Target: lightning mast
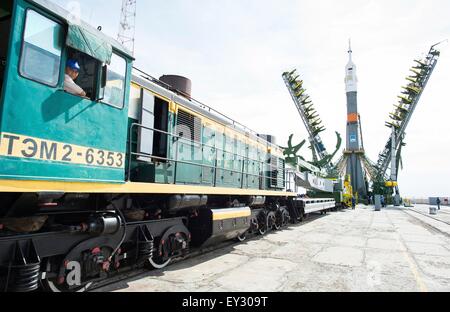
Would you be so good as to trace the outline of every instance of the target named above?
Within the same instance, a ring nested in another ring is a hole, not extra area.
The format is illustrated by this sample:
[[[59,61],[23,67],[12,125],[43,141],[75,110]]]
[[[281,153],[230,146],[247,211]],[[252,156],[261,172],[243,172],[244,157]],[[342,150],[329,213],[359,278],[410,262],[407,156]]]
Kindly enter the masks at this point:
[[[134,56],[135,42],[135,29],[136,9],[137,5],[136,4],[137,0],[123,0],[122,3],[121,16],[119,32],[117,37],[119,42],[124,46],[129,49]]]

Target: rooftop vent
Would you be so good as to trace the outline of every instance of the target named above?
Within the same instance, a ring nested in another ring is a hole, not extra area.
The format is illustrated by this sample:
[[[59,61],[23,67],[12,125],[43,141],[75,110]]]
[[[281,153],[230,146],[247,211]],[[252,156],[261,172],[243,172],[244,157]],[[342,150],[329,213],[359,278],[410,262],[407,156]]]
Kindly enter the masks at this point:
[[[159,80],[165,83],[170,86],[176,91],[182,95],[190,99],[192,95],[192,84],[191,80],[185,77],[174,75],[163,75]]]

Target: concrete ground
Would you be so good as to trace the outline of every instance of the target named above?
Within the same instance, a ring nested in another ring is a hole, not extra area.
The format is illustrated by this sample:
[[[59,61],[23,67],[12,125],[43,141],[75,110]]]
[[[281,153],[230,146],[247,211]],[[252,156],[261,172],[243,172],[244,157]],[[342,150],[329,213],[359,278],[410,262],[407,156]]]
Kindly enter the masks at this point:
[[[106,287],[97,291],[158,292],[195,292],[199,291],[212,292],[303,292],[317,291],[324,292],[334,291],[343,292],[376,291],[421,292],[450,291],[450,225],[428,218],[428,206],[419,206],[409,209],[391,207],[376,213],[372,207],[359,206],[356,211],[346,210],[328,214],[301,225],[293,226],[283,231],[270,234],[264,237],[228,247],[175,264],[162,271],[149,272],[142,276]],[[450,208],[444,207],[436,218],[450,222]]]

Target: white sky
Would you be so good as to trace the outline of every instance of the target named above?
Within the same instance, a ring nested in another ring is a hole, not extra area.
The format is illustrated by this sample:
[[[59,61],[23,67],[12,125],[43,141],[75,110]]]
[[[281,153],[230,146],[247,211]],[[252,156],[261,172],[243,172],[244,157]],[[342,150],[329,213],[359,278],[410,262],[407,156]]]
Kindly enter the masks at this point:
[[[181,74],[192,79],[194,97],[259,132],[277,135],[279,144],[285,145],[290,134],[294,132],[297,142],[305,139],[307,134],[281,77],[284,71],[299,68],[308,91],[328,130],[322,136],[329,151],[335,150],[335,130],[345,138],[346,125],[345,68],[348,58],[348,37],[352,38],[353,51],[359,79],[359,111],[362,118],[365,147],[369,158],[376,162],[391,132],[384,125],[397,100],[414,59],[428,52],[431,45],[450,37],[450,2],[446,0],[283,0],[229,0],[225,1],[193,0],[149,1],[138,0],[136,44],[136,65],[156,77],[165,74]],[[450,103],[447,92],[450,85],[450,49],[444,44],[440,61],[409,127],[403,157],[404,168],[399,177],[400,189],[403,195],[421,197],[450,195],[448,157],[450,153]],[[95,26],[102,25],[105,33],[116,36],[118,30],[121,0],[80,0],[82,18]],[[65,7],[72,1],[52,0]],[[309,151],[306,147],[302,153],[309,158]]]

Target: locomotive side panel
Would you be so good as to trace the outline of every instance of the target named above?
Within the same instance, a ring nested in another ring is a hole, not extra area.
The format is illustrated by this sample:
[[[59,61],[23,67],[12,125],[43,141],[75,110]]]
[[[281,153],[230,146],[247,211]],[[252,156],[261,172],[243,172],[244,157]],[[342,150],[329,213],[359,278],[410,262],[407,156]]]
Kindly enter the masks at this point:
[[[257,138],[242,134],[226,125],[205,116],[179,103],[174,94],[160,90],[151,83],[143,83],[136,77],[132,87],[132,93],[129,124],[130,131],[128,155],[131,155],[131,164],[128,169],[131,181],[194,185],[239,189],[280,190],[284,189],[284,171],[285,167],[282,151],[277,147]],[[156,101],[169,108],[166,116],[156,109]],[[147,98],[146,94],[153,98],[152,106],[148,108],[144,102]],[[152,111],[150,117],[151,121],[145,121],[142,117],[148,110]],[[160,144],[163,137],[166,144]],[[143,141],[148,147],[141,147]],[[159,147],[160,151],[156,152],[155,147]]]

